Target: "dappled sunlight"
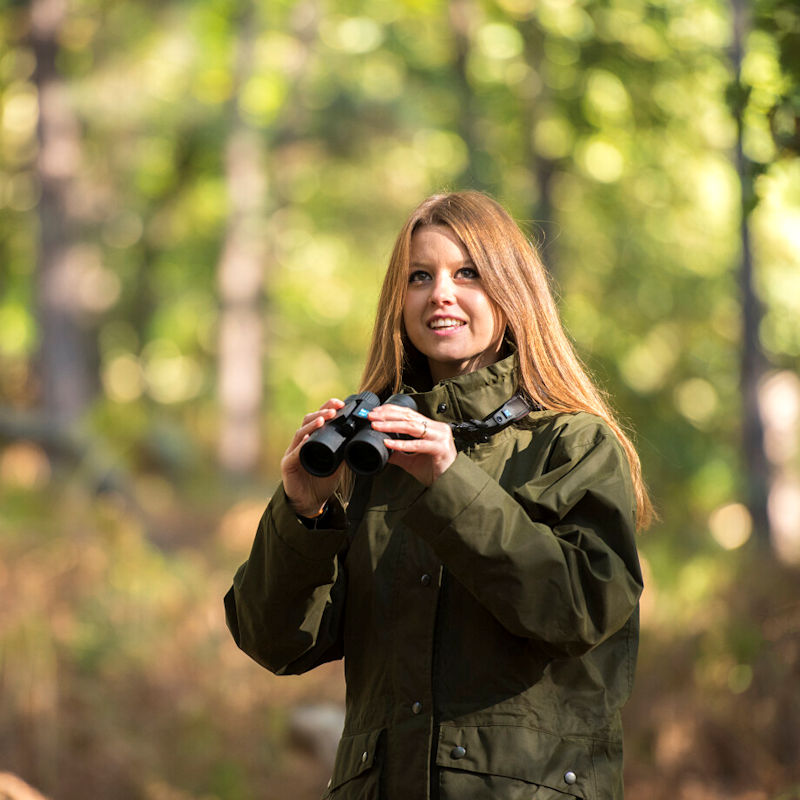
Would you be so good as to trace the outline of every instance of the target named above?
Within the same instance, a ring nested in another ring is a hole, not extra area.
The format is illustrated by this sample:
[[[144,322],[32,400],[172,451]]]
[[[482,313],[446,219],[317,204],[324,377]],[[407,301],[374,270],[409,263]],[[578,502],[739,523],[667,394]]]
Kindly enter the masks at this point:
[[[461,171],[468,162],[468,155],[466,143],[458,135],[442,130],[421,130],[414,135],[413,140],[415,157],[421,165],[433,171],[455,174]]]
[[[782,475],[773,482],[768,501],[768,509],[776,551],[780,557],[788,563],[800,564],[800,478],[796,475]]]
[[[760,387],[759,393],[761,417],[764,426],[765,450],[773,469],[773,475],[768,498],[768,510],[774,544],[779,557],[788,563],[800,564],[800,462],[797,457],[800,452],[800,378],[795,372],[779,371],[766,376]]]
[[[648,394],[662,387],[680,356],[679,336],[674,323],[667,322],[652,328],[645,339],[635,344],[622,361],[620,366],[623,377],[630,387],[643,394]]]
[[[692,378],[682,382],[675,387],[673,395],[676,407],[682,415],[698,428],[703,429],[712,419],[717,411],[719,403],[717,391],[710,382],[702,378]]]
[[[113,357],[104,365],[101,377],[105,391],[110,399],[119,403],[125,403],[132,402],[140,398],[144,390],[145,384],[141,363],[134,355],[122,353]]]
[[[709,529],[715,541],[726,550],[734,550],[744,545],[750,538],[753,526],[751,516],[746,506],[740,503],[730,503],[713,510],[709,518]]]
[[[602,183],[613,183],[621,178],[624,170],[625,161],[622,153],[614,141],[610,138],[595,136],[582,143],[578,148],[577,157],[589,177]]]
[[[0,480],[4,485],[29,489],[43,488],[49,481],[51,474],[50,461],[43,449],[35,443],[27,441],[19,441],[6,446],[0,453]]]
[[[198,395],[203,387],[204,377],[199,363],[190,356],[184,355],[172,340],[156,339],[147,344],[142,353],[142,374],[147,391],[159,402],[168,404],[183,402]]]

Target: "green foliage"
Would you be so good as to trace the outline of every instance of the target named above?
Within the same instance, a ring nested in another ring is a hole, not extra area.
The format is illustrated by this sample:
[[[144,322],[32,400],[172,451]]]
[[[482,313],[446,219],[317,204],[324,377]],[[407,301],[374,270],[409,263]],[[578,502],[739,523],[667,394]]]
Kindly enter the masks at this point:
[[[443,188],[483,187],[507,204],[540,246],[557,283],[563,317],[579,351],[634,431],[662,523],[640,541],[659,606],[648,619],[653,642],[675,642],[698,619],[682,665],[713,685],[716,700],[743,698],[772,672],[757,611],[742,609],[741,629],[729,614],[716,637],[700,612],[734,598],[748,522],[742,511],[739,378],[741,311],[736,279],[741,190],[750,214],[758,292],[764,311],[760,342],[773,367],[797,373],[800,356],[800,13],[794,0],[754,1],[740,75],[732,74],[732,7],[716,0],[445,0],[193,3],[74,0],[58,33],[57,67],[78,134],[72,204],[76,220],[74,298],[82,325],[97,344],[97,398],[80,427],[94,455],[82,460],[75,476],[96,487],[107,469],[121,479],[132,502],[159,510],[206,500],[212,516],[232,500],[214,467],[218,422],[219,265],[235,206],[226,174],[226,145],[236,124],[256,134],[261,159],[257,232],[264,240],[262,483],[273,484],[281,452],[304,412],[358,385],[382,276],[399,225],[421,197]],[[31,719],[59,693],[78,726],[45,743],[52,755],[73,735],[98,764],[111,756],[117,797],[166,798],[172,785],[195,797],[262,797],[268,770],[282,770],[272,697],[259,697],[246,717],[249,729],[262,731],[267,754],[246,748],[229,707],[219,720],[211,704],[225,704],[232,658],[207,673],[196,665],[231,646],[216,629],[193,634],[183,655],[169,633],[189,620],[196,605],[215,609],[226,579],[203,548],[161,552],[146,523],[74,485],[49,493],[40,460],[2,439],[0,470],[29,486],[3,494],[0,585],[9,569],[21,587],[14,623],[0,629],[1,645],[22,655],[3,661],[3,692],[20,700],[12,721]],[[37,125],[40,111],[27,3],[4,2],[0,13],[0,405],[22,415],[37,405],[36,355],[42,331],[35,298],[40,229]],[[739,112],[752,173],[742,188],[732,161]],[[172,767],[149,739],[191,741],[188,758]],[[176,716],[147,720],[143,711],[166,703],[178,691]],[[142,730],[108,754],[104,736]],[[225,574],[247,551],[239,539],[235,553],[224,552]],[[104,706],[110,697],[120,707],[118,717]],[[0,742],[11,748],[5,717]],[[640,759],[658,760],[643,744]]]

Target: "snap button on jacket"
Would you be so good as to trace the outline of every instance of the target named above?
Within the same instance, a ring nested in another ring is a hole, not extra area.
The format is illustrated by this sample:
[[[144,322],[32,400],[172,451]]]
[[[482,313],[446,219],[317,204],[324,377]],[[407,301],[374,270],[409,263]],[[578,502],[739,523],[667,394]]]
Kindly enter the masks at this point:
[[[293,513],[281,486],[276,490],[260,522],[250,556],[240,568],[225,599],[227,622],[238,647],[275,674],[300,674],[326,661],[344,657],[347,687],[345,724],[327,797],[344,800],[360,798],[462,800],[485,798],[620,800],[622,796],[622,739],[619,710],[631,692],[638,639],[638,602],[643,585],[635,546],[634,499],[627,459],[616,437],[602,420],[590,414],[542,411],[459,454],[449,469],[428,489],[394,465],[372,479],[358,478],[348,508],[332,498],[324,529],[308,530]],[[508,399],[515,389],[514,357],[442,383],[414,397],[422,413],[453,421],[484,417]]]

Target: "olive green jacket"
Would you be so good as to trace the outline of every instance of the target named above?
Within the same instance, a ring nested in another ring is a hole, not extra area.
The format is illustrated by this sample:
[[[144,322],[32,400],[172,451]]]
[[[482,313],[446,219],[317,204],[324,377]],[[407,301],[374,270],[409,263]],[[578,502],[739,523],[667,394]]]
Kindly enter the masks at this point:
[[[643,585],[635,546],[634,499],[627,459],[616,437],[601,419],[585,413],[534,412],[522,423],[499,432],[488,442],[467,448],[429,489],[393,465],[374,479],[358,480],[347,511],[335,501],[314,530],[295,517],[280,486],[261,520],[248,561],[239,569],[226,599],[228,625],[238,646],[275,674],[300,674],[323,662],[344,657],[347,688],[346,721],[327,795],[338,800],[369,798],[392,800],[511,798],[614,800],[622,797],[622,738],[619,711],[631,692],[638,640],[637,602]],[[422,413],[442,421],[483,418],[514,394],[514,357],[442,383],[415,398]]]

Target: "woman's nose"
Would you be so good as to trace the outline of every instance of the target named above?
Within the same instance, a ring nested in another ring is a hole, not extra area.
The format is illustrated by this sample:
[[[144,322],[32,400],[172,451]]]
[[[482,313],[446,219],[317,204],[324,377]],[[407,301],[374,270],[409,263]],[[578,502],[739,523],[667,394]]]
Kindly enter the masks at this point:
[[[455,297],[454,288],[454,283],[452,279],[449,275],[438,274],[435,278],[432,285],[431,294],[431,301],[436,304],[443,303],[449,303],[454,302]]]

